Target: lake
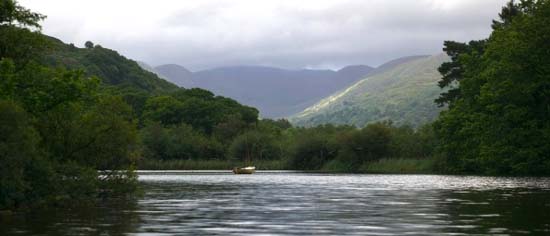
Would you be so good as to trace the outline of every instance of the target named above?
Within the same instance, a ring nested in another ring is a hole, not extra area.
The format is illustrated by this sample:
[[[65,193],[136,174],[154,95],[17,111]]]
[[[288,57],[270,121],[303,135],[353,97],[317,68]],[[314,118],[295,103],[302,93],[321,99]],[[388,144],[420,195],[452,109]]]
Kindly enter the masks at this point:
[[[144,195],[135,201],[110,201],[93,208],[87,207],[72,209],[44,210],[20,214],[0,216],[0,235],[323,235],[471,235],[488,234],[511,235],[550,235],[550,178],[519,178],[417,175],[320,174],[278,171],[261,171],[253,175],[234,175],[227,171],[141,171],[138,176],[143,186]]]

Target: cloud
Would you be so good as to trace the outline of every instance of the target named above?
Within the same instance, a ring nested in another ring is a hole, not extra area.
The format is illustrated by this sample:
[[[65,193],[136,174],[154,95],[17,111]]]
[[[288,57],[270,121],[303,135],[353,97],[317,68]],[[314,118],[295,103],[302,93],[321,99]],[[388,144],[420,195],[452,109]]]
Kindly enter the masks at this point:
[[[147,1],[125,0],[110,1],[106,0],[87,1],[81,0],[52,0],[48,1],[22,0],[23,5],[49,16],[44,23],[43,32],[81,46],[87,39],[119,51],[128,57],[154,64],[177,63],[194,70],[218,66],[242,64],[268,65],[290,68],[339,67],[350,64],[363,64],[376,65],[397,57],[419,54],[433,54],[441,52],[442,42],[446,40],[465,41],[487,37],[490,32],[491,19],[495,18],[506,0],[405,0],[398,1],[374,0],[310,0],[301,1],[265,0],[212,0],[190,1],[167,0]]]

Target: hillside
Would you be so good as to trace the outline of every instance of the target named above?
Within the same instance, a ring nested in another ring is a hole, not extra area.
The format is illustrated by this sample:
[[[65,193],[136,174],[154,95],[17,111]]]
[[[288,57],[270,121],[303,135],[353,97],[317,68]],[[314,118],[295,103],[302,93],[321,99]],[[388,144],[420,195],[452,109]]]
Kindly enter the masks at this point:
[[[193,73],[184,67],[179,65],[173,64],[167,64],[151,68],[155,71],[161,76],[167,79],[173,83],[181,87],[188,88],[195,87],[192,79]]]
[[[71,44],[66,44],[56,38],[45,36],[49,40],[50,47],[45,56],[44,63],[49,66],[56,67],[63,67],[69,69],[82,69],[87,76],[98,76],[106,85],[113,85],[119,88],[128,88],[141,90],[147,92],[160,93],[177,90],[177,86],[163,79],[159,78],[156,74],[143,69],[138,63],[123,56],[113,50],[96,45],[92,48],[78,48]]]
[[[257,66],[240,66],[224,67],[192,72],[181,66],[173,64],[168,64],[153,68],[160,76],[182,87],[189,88],[196,87],[213,91],[215,94],[232,98],[244,104],[256,107],[261,111],[262,117],[274,118],[285,117],[300,111],[329,95],[352,84],[358,80],[368,75],[374,68],[363,65],[348,66],[338,71],[328,70],[289,70],[271,67]]]
[[[433,101],[440,94],[441,90],[436,83],[441,77],[437,70],[441,63],[449,59],[445,54],[433,56],[412,57],[408,60],[397,62],[395,66],[383,72],[371,75],[347,88],[332,95],[311,106],[290,118],[292,123],[302,126],[312,126],[325,123],[357,125],[361,127],[372,122],[390,120],[397,124],[409,124],[415,127],[435,119],[441,110]]]

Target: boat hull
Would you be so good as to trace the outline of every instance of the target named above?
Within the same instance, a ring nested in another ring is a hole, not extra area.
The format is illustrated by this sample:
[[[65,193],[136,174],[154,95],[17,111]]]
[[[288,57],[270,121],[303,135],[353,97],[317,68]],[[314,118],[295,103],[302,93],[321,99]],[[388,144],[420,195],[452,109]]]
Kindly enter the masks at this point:
[[[255,167],[248,167],[240,168],[236,167],[234,168],[233,169],[233,173],[236,174],[254,174],[255,172]]]

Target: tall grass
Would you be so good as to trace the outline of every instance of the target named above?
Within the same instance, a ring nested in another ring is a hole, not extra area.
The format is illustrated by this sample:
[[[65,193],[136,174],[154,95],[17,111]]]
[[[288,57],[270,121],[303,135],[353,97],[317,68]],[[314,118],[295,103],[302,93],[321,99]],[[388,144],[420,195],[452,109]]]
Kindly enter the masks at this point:
[[[431,158],[419,159],[389,159],[383,159],[376,161],[363,164],[360,169],[360,172],[369,173],[376,173],[399,174],[430,174],[435,173],[435,167],[436,163],[435,159]]]
[[[143,170],[229,170],[235,167],[242,167],[244,163],[235,161],[223,160],[164,160],[142,159],[137,164],[138,169]],[[264,160],[262,161],[255,161],[251,164],[257,167],[257,169],[262,170],[281,170],[286,169],[287,165],[287,161],[277,160]]]
[[[353,168],[348,164],[337,160],[333,160],[324,165],[320,171],[325,172],[353,172],[368,173],[391,174],[428,174],[435,173],[435,166],[436,162],[434,158],[418,159],[402,159],[388,158],[366,163],[357,168]],[[143,170],[229,170],[235,167],[242,167],[244,163],[240,162],[227,160],[165,160],[143,159],[137,163],[138,169]],[[254,161],[253,165],[259,170],[282,170],[289,169],[288,161],[283,160],[265,160],[261,161]]]
[[[354,172],[353,171],[353,166],[340,160],[335,159],[333,160],[332,160],[323,165],[323,167],[319,170],[322,172],[344,173]]]

